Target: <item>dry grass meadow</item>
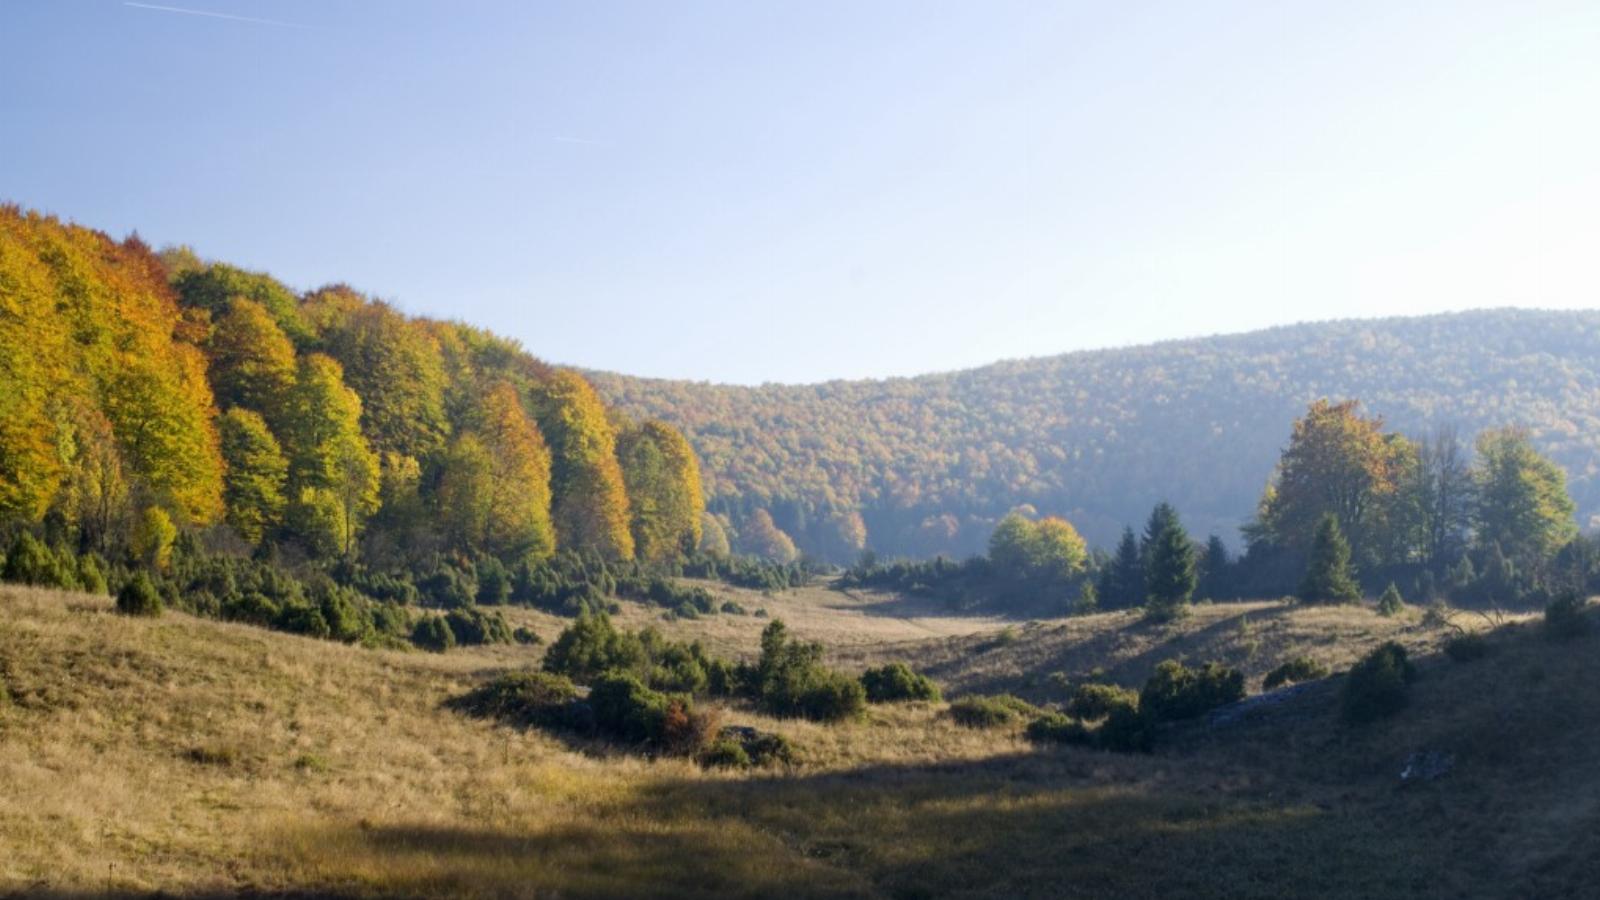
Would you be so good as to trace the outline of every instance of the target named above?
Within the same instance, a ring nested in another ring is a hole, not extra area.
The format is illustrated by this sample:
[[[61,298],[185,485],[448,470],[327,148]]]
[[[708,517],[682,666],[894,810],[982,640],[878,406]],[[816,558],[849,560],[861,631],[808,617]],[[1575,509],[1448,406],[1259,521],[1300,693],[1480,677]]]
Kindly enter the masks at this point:
[[[1458,665],[1433,654],[1444,632],[1414,613],[1386,620],[1363,608],[1309,610],[1264,603],[1202,606],[1177,626],[1149,627],[1122,613],[1029,624],[944,616],[915,602],[814,589],[737,598],[832,646],[835,662],[851,668],[901,658],[937,676],[951,693],[1015,689],[1047,702],[1058,671],[1073,676],[1097,668],[1131,684],[1164,657],[1224,658],[1257,677],[1281,659],[1303,652],[1341,669],[1374,643],[1393,638],[1413,647],[1425,670],[1410,707],[1394,720],[1358,729],[1339,724],[1328,691],[1310,692],[1296,714],[1215,733],[1197,725],[1149,756],[1030,746],[1017,732],[960,729],[934,704],[873,708],[866,721],[836,726],[772,720],[735,708],[723,720],[782,731],[801,748],[802,762],[786,772],[724,773],[462,717],[442,705],[496,671],[537,662],[539,648],[503,647],[435,654],[370,651],[170,613],[156,621],[120,618],[102,598],[0,586],[0,895],[343,895],[352,896],[1375,897],[1589,896],[1600,865],[1599,637],[1552,645],[1530,623],[1501,623],[1487,660]],[[745,615],[670,622],[648,608],[627,606],[620,619],[702,638],[723,652],[750,652],[766,619]],[[1406,755],[1425,748],[1454,753],[1457,768],[1438,782],[1401,788],[1397,775]],[[553,638],[562,620],[516,609],[510,615]]]

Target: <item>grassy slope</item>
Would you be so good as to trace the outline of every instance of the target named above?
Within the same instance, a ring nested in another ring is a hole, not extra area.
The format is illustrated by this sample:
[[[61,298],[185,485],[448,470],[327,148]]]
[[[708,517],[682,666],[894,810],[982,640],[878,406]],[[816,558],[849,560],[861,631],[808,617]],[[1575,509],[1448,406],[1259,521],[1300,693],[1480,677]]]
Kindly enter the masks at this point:
[[[1507,629],[1490,659],[1464,666],[1433,662],[1401,719],[1364,730],[1344,729],[1321,701],[1301,717],[1212,735],[1199,730],[1151,758],[1031,748],[1014,734],[956,729],[932,707],[875,709],[869,722],[837,727],[770,721],[736,710],[727,719],[781,729],[807,749],[808,764],[781,776],[710,774],[678,761],[648,762],[462,718],[439,707],[490,669],[533,658],[520,648],[437,656],[371,652],[171,614],[154,622],[117,618],[102,599],[0,587],[0,672],[11,696],[0,712],[0,890],[210,892],[244,890],[499,896],[655,894],[983,895],[1474,896],[1576,892],[1600,866],[1600,699],[1594,638],[1559,646]],[[1080,644],[1052,622],[989,654],[1014,653],[999,669],[1031,672],[1034,652],[1053,662]],[[1458,769],[1438,783],[1398,790],[1396,774],[1406,754],[1427,747],[1457,753]],[[762,619],[716,621],[734,645]],[[774,614],[828,597],[790,594],[768,601]],[[1429,641],[1358,610],[1339,617]],[[1099,628],[1136,645],[1150,638],[1108,619]],[[1320,630],[1312,615],[1284,613],[1285,629]],[[1185,626],[1204,641],[1208,609]],[[956,649],[944,637],[909,647]]]

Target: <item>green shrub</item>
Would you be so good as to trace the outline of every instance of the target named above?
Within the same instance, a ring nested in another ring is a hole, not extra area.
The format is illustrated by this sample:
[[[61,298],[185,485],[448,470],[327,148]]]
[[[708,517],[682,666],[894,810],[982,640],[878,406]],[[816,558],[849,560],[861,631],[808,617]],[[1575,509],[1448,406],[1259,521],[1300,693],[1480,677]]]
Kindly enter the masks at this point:
[[[757,700],[766,711],[779,716],[797,716],[820,721],[836,721],[860,716],[865,711],[866,693],[860,681],[828,668],[821,664],[821,644],[790,639],[782,620],[774,620],[762,631],[762,655],[748,683]]]
[[[1081,746],[1093,745],[1096,740],[1096,733],[1078,720],[1059,713],[1048,713],[1030,722],[1026,730],[1026,736],[1032,741],[1044,743],[1057,743]]]
[[[451,609],[443,619],[453,634],[456,646],[469,646],[491,644],[512,644],[513,636],[511,628],[499,611],[487,611],[474,607]]]
[[[1545,632],[1548,637],[1558,640],[1568,640],[1583,636],[1589,631],[1589,622],[1584,613],[1585,601],[1579,593],[1568,592],[1561,595],[1546,606],[1544,622]]]
[[[333,632],[321,609],[302,603],[291,603],[284,606],[274,625],[279,630],[320,639],[329,638]]]
[[[603,613],[581,613],[573,624],[564,629],[546,653],[543,665],[546,671],[563,674],[580,683],[590,681],[608,671],[644,672],[647,660],[644,647],[638,636],[617,630],[612,626],[609,616]]]
[[[430,615],[421,618],[416,622],[412,632],[411,639],[416,646],[426,650],[442,653],[455,646],[455,635],[442,616]]]
[[[1409,686],[1416,678],[1415,668],[1408,659],[1406,649],[1395,642],[1388,642],[1375,649],[1351,669],[1344,687],[1341,701],[1343,717],[1351,723],[1363,723],[1394,714],[1404,707],[1408,701]]]
[[[1173,659],[1160,663],[1140,693],[1138,708],[1153,722],[1174,721],[1198,716],[1212,709],[1241,699],[1244,695],[1244,680],[1241,672],[1214,662],[1192,670]]]
[[[534,631],[524,626],[518,626],[513,630],[512,637],[515,642],[522,645],[537,645],[542,643],[542,638]]]
[[[477,603],[484,605],[502,605],[509,601],[512,591],[512,579],[505,567],[498,559],[491,556],[482,558],[476,565],[477,587],[475,598]]]
[[[18,533],[5,555],[5,565],[0,577],[4,581],[51,588],[72,589],[78,586],[76,562],[69,557],[66,565],[48,546],[28,532],[24,531]]]
[[[949,714],[956,723],[966,727],[983,729],[1004,727],[1041,716],[1044,711],[1021,699],[1009,694],[1003,695],[965,697],[952,702],[949,708]]]
[[[100,595],[106,595],[109,589],[103,562],[100,558],[93,554],[83,554],[77,558],[77,579],[78,587],[85,592]]]
[[[863,672],[860,679],[865,691],[867,700],[874,703],[909,701],[937,701],[941,699],[940,689],[931,679],[914,671],[903,662],[894,662],[881,667]]]
[[[708,745],[716,731],[715,716],[695,711],[688,697],[654,691],[631,673],[611,673],[601,677],[590,691],[589,704],[597,730],[612,739],[677,755],[697,755]]]
[[[1119,706],[1137,704],[1137,693],[1119,686],[1110,684],[1089,682],[1078,685],[1067,702],[1065,710],[1068,715],[1082,720],[1093,721],[1103,719]]]
[[[231,596],[221,604],[221,613],[224,619],[244,622],[261,626],[272,626],[278,622],[282,613],[282,606],[272,598],[261,592],[253,590]]]
[[[720,738],[711,744],[701,756],[701,764],[709,768],[728,768],[745,769],[751,767],[752,760],[741,742],[731,738]]]
[[[1101,747],[1118,752],[1147,752],[1153,747],[1154,737],[1152,723],[1147,715],[1135,704],[1114,707],[1106,720],[1100,727],[1097,734]]]
[[[1405,605],[1397,586],[1391,581],[1380,597],[1377,606],[1377,611],[1381,616],[1390,617],[1397,615],[1404,610]],[[1423,572],[1428,575],[1432,573]]]
[[[567,724],[573,720],[571,707],[577,696],[577,689],[566,676],[537,671],[526,670],[503,674],[451,703],[453,707],[474,716],[499,719],[513,724],[554,726]]]
[[[121,614],[137,616],[158,616],[162,613],[163,607],[161,596],[147,574],[140,571],[125,583],[117,595],[116,608]]]
[[[794,762],[796,756],[792,743],[783,735],[770,732],[759,732],[744,741],[744,747],[754,765],[763,767],[777,764],[788,765]]]
[[[416,584],[420,594],[434,605],[448,609],[467,607],[475,603],[478,591],[478,586],[475,571],[468,568],[462,568],[446,563]]]
[[[1488,655],[1491,649],[1488,641],[1483,634],[1467,632],[1459,634],[1447,640],[1444,646],[1445,653],[1452,660],[1459,663],[1469,662],[1481,659]]]
[[[1325,678],[1331,673],[1327,666],[1306,656],[1297,656],[1281,664],[1269,672],[1265,677],[1262,685],[1264,690],[1272,690],[1285,684],[1297,683]]]

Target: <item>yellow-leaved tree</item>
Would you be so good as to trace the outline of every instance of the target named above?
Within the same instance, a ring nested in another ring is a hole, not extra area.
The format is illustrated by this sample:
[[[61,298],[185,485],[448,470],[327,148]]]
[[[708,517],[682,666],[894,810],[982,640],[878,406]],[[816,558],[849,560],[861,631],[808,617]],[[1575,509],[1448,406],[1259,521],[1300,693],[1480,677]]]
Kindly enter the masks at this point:
[[[614,432],[601,401],[588,382],[575,372],[560,369],[538,386],[535,394],[538,427],[548,442],[552,453],[552,510],[558,545],[565,548],[591,549],[611,558],[631,559],[634,554],[627,493],[621,470],[616,458]]]
[[[705,506],[698,462],[691,448],[680,432],[660,421],[651,420],[624,431],[618,440],[618,452],[632,513],[631,528],[638,558],[654,562],[670,560],[695,549],[700,541]]]

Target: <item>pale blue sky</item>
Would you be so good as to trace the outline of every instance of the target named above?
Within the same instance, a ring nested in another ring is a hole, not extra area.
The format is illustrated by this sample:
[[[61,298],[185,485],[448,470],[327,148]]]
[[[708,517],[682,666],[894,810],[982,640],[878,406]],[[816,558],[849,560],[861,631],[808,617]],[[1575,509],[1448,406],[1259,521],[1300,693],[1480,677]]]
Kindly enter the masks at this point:
[[[1406,314],[1485,306],[1600,307],[1600,2],[876,2],[335,2],[331,0],[0,0],[0,197],[122,234],[136,228],[152,243],[188,242],[204,255],[270,271],[301,289],[340,279],[420,314],[461,318],[512,336],[554,361],[641,374],[745,382],[910,374],[1018,357],[1336,317]]]

